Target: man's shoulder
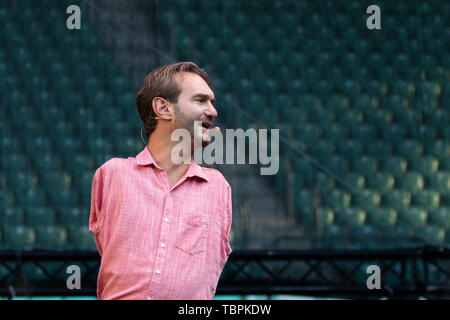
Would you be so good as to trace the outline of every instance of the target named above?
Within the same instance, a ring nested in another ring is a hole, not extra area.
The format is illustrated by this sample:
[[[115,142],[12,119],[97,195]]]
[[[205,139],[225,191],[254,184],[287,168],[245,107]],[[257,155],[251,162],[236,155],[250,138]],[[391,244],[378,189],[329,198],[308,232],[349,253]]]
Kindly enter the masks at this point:
[[[230,184],[228,182],[223,174],[218,170],[214,168],[204,167],[203,166],[201,167],[207,176],[208,177],[208,181],[215,183],[219,183],[231,188]]]
[[[108,160],[101,165],[97,170],[106,173],[110,173],[126,169],[133,165],[135,162],[135,158],[132,157],[124,158],[115,157]]]

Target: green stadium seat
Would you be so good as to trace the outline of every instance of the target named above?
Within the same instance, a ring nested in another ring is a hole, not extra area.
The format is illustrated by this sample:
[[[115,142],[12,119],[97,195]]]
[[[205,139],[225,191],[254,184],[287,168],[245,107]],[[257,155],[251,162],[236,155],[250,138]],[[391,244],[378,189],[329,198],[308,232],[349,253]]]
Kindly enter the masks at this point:
[[[326,194],[328,192],[332,191],[335,187],[335,179],[327,174],[326,174],[322,172],[318,172],[316,176],[317,182],[317,186],[321,192]]]
[[[450,230],[450,209],[447,207],[440,207],[438,208],[430,211],[429,214],[429,220],[430,224],[435,225],[433,226],[441,227],[445,229]]]
[[[413,140],[405,140],[399,144],[398,150],[396,150],[398,155],[399,155],[409,160],[415,160],[421,156],[423,152],[423,145]]]
[[[360,208],[366,211],[371,210],[376,207],[380,205],[381,201],[381,195],[378,191],[369,190],[365,189],[367,190],[360,190],[356,193],[352,194],[352,207]]]
[[[108,108],[104,108],[100,114],[99,112],[99,123],[104,126],[106,127],[113,123],[121,121],[122,118],[123,120],[122,110],[119,108],[110,105],[110,107]]]
[[[47,137],[43,136],[39,137],[30,138],[30,139],[26,141],[26,149],[27,153],[31,155],[35,155],[48,154],[52,152],[51,142],[50,141]],[[35,157],[36,159],[40,159],[40,157]]]
[[[116,139],[115,149],[118,154],[124,157],[135,157],[145,146],[142,141],[136,138],[124,137]]]
[[[35,232],[32,228],[22,225],[14,225],[4,229],[4,236],[5,242],[7,247],[13,250],[22,250],[31,249],[34,245],[36,240],[36,236]]]
[[[398,179],[399,183],[398,187],[399,187],[404,190],[408,191],[412,194],[414,194],[418,192],[423,189],[424,185],[424,180],[421,174],[416,172],[408,171],[404,176]]]
[[[365,186],[366,182],[366,178],[362,175],[357,174],[355,173],[347,172],[345,175],[341,176],[347,185],[354,189],[363,189]]]
[[[32,161],[35,168],[37,172],[48,172],[54,170],[60,170],[62,167],[62,163],[61,159],[57,155],[57,154],[50,151],[50,142],[47,140],[41,144],[47,146],[43,147],[42,152],[36,153],[36,155],[32,157]]]
[[[349,127],[357,125],[363,123],[364,119],[363,113],[362,112],[349,109],[349,110],[341,112],[337,114],[336,115],[336,122],[338,122],[342,125],[346,127]]]
[[[65,93],[69,93],[75,85],[73,80],[72,78],[67,76],[63,76],[63,77],[57,79],[57,81],[53,81],[52,85],[56,90],[57,92],[62,94]]]
[[[404,141],[405,137],[405,132],[404,128],[396,124],[390,124],[392,125],[387,125],[379,127],[381,130],[381,135],[383,139],[388,141],[392,143],[400,143]]]
[[[0,190],[5,189],[6,189],[8,184],[8,180],[6,174],[0,171]]]
[[[378,168],[378,161],[374,158],[366,156],[362,156],[360,157],[356,157],[352,159],[352,172],[358,173],[367,176],[374,175]]]
[[[422,96],[426,96],[432,98],[436,98],[440,95],[441,89],[439,84],[431,82],[432,81],[427,81],[423,82],[419,82],[416,87],[417,89],[417,95]]]
[[[50,126],[55,124],[56,123],[65,121],[65,116],[64,109],[61,107],[54,105],[49,105],[45,108],[45,112],[42,112],[41,117],[46,125]]]
[[[437,135],[436,129],[435,128],[430,126],[431,125],[417,125],[419,126],[412,127],[411,130],[411,134],[412,138],[420,142],[424,145],[432,143],[436,141]]]
[[[36,174],[34,172],[26,170],[22,170],[24,171],[13,171],[9,173],[8,178],[10,189],[16,193],[16,194],[20,194],[22,192],[27,191],[25,190],[36,188],[38,182],[38,178]]]
[[[439,207],[440,199],[440,193],[429,190],[421,190],[419,191],[413,195],[412,200],[413,205],[420,207],[426,210],[433,210],[438,208]]]
[[[387,85],[380,81],[376,80],[370,80],[366,81],[362,81],[362,86],[363,86],[362,90],[366,93],[370,95],[374,95],[379,96],[381,97],[386,95],[388,90],[388,89]],[[380,57],[382,56],[377,56]]]
[[[428,225],[423,228],[418,230],[419,233],[425,237],[425,239],[433,244],[433,245],[438,246],[442,246],[445,242],[446,235],[446,231],[444,228],[437,226]]]
[[[329,155],[327,158],[326,154],[324,160],[323,165],[329,170],[334,173],[339,175],[343,174],[347,172],[349,168],[349,165],[347,161],[344,157],[336,155]]]
[[[311,145],[315,143],[319,140],[320,137],[322,132],[320,127],[316,125],[308,123],[297,127],[296,130],[296,134],[299,140],[303,142],[307,145]]]
[[[31,100],[34,105],[39,106],[54,106],[56,103],[55,96],[50,93],[46,91],[41,91],[35,96],[33,96]],[[46,110],[47,112],[47,107]]]
[[[434,191],[436,191],[440,193],[444,193],[450,194],[450,173],[448,172],[444,172],[438,171],[440,172],[437,172],[431,176],[429,181],[430,181],[429,187]]]
[[[376,131],[372,125],[366,124],[362,124],[358,125],[352,125],[350,128],[350,133],[352,138],[361,141],[366,145],[369,144],[376,139]]]
[[[0,189],[0,208],[2,208],[11,207],[15,205],[16,199],[13,193],[6,189]]]
[[[64,159],[79,153],[81,149],[81,144],[83,143],[79,139],[73,138],[69,136],[61,136],[61,138],[56,138],[56,149],[58,153]]]
[[[312,123],[318,124],[318,125],[326,123],[331,123],[335,122],[335,117],[336,117],[333,111],[322,107],[320,108],[315,108],[314,112],[310,112],[309,121]]]
[[[75,136],[74,135],[74,131],[73,124],[69,122],[65,121],[61,121],[54,124],[49,129],[52,138],[56,140],[57,143],[60,139],[71,137]]]
[[[309,207],[305,206],[301,207],[297,206],[300,205],[298,201],[296,201],[295,214],[295,220],[297,224],[305,226],[305,228],[315,228],[317,227],[316,220],[316,212],[314,208],[310,206]]]
[[[1,210],[0,217],[0,221],[2,226],[9,228],[11,226],[18,225],[22,225],[24,222],[24,213],[22,208],[16,207],[3,207]]]
[[[322,136],[327,139],[335,141],[339,141],[341,139],[346,139],[348,136],[348,129],[345,127],[337,123],[325,124],[325,123],[321,125],[321,128]]]
[[[392,87],[392,91],[393,93],[407,98],[412,98],[414,95],[416,90],[415,84],[404,80],[403,79],[399,79],[399,80],[394,82]]]
[[[324,205],[330,208],[334,211],[337,212],[337,211],[345,209],[349,207],[351,200],[351,196],[350,194],[340,190],[336,189],[335,189],[330,192],[323,194],[322,198]]]
[[[356,227],[364,225],[366,219],[366,215],[365,211],[362,210],[357,208],[349,208],[351,207],[340,210],[336,210],[336,216],[337,222],[341,223],[343,225],[350,227]]]
[[[379,172],[375,173],[367,176],[367,187],[368,187],[381,193],[385,193],[390,191],[393,188],[395,181],[394,177],[391,174]]]
[[[81,226],[85,224],[88,224],[89,218],[89,209],[78,207],[64,207],[59,210],[58,221],[59,225],[67,226],[74,225]]]
[[[438,159],[435,158],[430,156],[424,156],[422,157],[418,157],[412,161],[411,162],[411,169],[419,172],[428,177],[435,175],[439,168],[439,163]]]
[[[70,175],[66,172],[59,171],[55,170],[49,171],[48,173],[42,174],[42,176],[40,180],[40,184],[45,190],[49,191],[54,190],[58,190],[58,191],[70,189],[72,181],[72,179]]]
[[[424,210],[416,207],[411,207],[410,209],[404,210],[399,211],[399,224],[406,224],[407,227],[410,227],[414,229],[418,229],[426,226],[427,222],[428,213]]]
[[[91,109],[90,109],[83,106],[77,108],[71,113],[72,119],[74,126],[74,128],[81,128],[85,127],[88,123],[93,123],[95,117],[94,115],[94,111]]]
[[[350,243],[350,249],[380,249],[381,233],[377,229],[371,226],[367,225],[356,225],[351,228],[351,233],[350,231],[352,241]]]
[[[91,138],[95,137],[99,137],[103,136],[103,126],[99,124],[92,121],[89,122],[77,124],[77,130],[79,134],[80,139],[84,141],[89,141],[92,143],[94,139]],[[83,149],[83,150],[91,152],[86,143]]]
[[[335,216],[334,211],[329,208],[327,208],[321,207],[318,211],[318,212],[320,219],[321,220],[317,222],[320,222],[321,228],[327,228],[333,225],[335,221]]]
[[[343,249],[345,248],[347,244],[345,239],[347,239],[348,238],[346,230],[342,227],[335,224],[326,228],[324,228],[323,233],[323,246],[324,248],[335,249]]]
[[[309,190],[304,189],[297,191],[295,195],[295,207],[299,210],[307,210],[311,211],[314,207],[314,193]]]
[[[365,121],[369,124],[375,125],[379,131],[382,128],[386,128],[390,126],[392,122],[393,116],[392,112],[391,112],[387,110],[380,109],[376,109],[375,111],[366,114]]]
[[[81,226],[72,226],[72,225],[68,227],[68,246],[73,249],[78,250],[96,250],[96,246],[93,234],[90,233],[87,225]]]
[[[70,172],[71,176],[75,177],[79,176],[86,171],[92,170],[94,169],[94,165],[93,160],[86,155],[84,154],[78,153],[80,154],[71,154],[63,155],[65,163],[64,167]]]
[[[72,207],[78,204],[78,194],[75,190],[71,189],[58,189],[60,190],[52,191],[48,191],[49,199],[49,200],[51,204],[55,209],[59,209],[65,207]]]
[[[32,137],[37,136],[42,136],[46,134],[46,128],[43,123],[35,121],[27,122],[23,125],[23,118],[20,122],[20,124],[16,125],[16,128],[20,130],[21,128],[22,130],[24,125],[26,134]]]
[[[383,172],[389,173],[396,177],[403,175],[407,170],[407,164],[406,160],[400,157],[395,156],[391,156],[383,159],[384,160],[380,160],[381,170]]]
[[[395,226],[397,222],[398,214],[394,209],[377,207],[367,211],[367,220],[368,224],[380,230],[386,230]]]
[[[107,129],[107,132],[110,137],[114,140],[121,138],[128,137],[132,136],[132,132],[130,123],[121,121],[115,121],[109,125]]]
[[[405,210],[408,209],[411,203],[411,195],[408,191],[393,189],[391,192],[387,193],[382,196],[382,204],[386,207],[391,208],[397,211]]]
[[[24,192],[19,195],[16,194],[16,196],[17,204],[21,206],[21,207],[36,206],[45,206],[46,202],[46,197],[44,193],[41,189],[36,188],[34,189],[30,189]]]
[[[2,151],[2,159],[7,159],[8,155],[13,154],[17,154],[21,153],[21,149],[20,144],[18,139],[9,137],[3,137],[0,141],[0,147]],[[5,166],[5,160],[2,165]]]
[[[393,227],[387,228],[384,232],[384,243],[386,244],[386,248],[390,248],[395,249],[409,247],[413,244],[412,238],[415,232],[410,228],[408,228],[402,223]]]
[[[312,156],[316,158],[323,159],[325,159],[329,157],[333,154],[335,150],[335,146],[333,142],[333,141],[323,139],[318,140],[316,143],[311,145],[309,149]]]
[[[97,137],[88,141],[87,142],[88,151],[92,154],[96,155],[99,154],[103,155],[106,154],[110,154],[112,151],[112,145],[111,141],[108,140],[97,136]]]
[[[63,248],[67,241],[67,237],[68,237],[66,229],[60,226],[54,225],[49,225],[43,226],[36,227],[36,242],[35,247],[41,249],[59,249]]]
[[[406,109],[396,116],[398,119],[398,123],[406,128],[410,136],[412,136],[411,132],[415,129],[412,129],[423,122],[423,117],[421,113],[413,109]]]
[[[425,146],[428,146],[428,150],[427,150],[431,155],[435,157],[441,162],[445,165],[445,159],[449,160],[448,159],[450,156],[450,142],[445,140],[437,140],[432,143]]]
[[[364,117],[365,120],[371,119],[370,118],[373,112],[376,112],[379,105],[379,102],[376,96],[371,96],[366,94],[362,94],[362,95],[355,97],[353,102],[352,103],[353,108],[363,113]]]
[[[357,140],[352,139],[348,139],[342,140],[339,139],[337,143],[337,152],[342,156],[350,157],[354,157],[360,155],[363,151],[363,146],[361,142]]]
[[[450,114],[443,108],[438,108],[440,109],[428,110],[424,111],[424,116],[427,125],[435,129],[435,132],[431,131],[431,133],[427,136],[435,136],[436,138],[440,137],[445,139],[449,139],[448,128],[448,124],[450,121],[450,117],[449,119]]]
[[[389,142],[381,140],[375,140],[365,145],[367,149],[367,155],[379,159],[379,160],[385,157],[388,157],[392,155],[393,151],[392,145]]]
[[[37,226],[42,226],[51,225],[55,223],[55,215],[54,211],[50,208],[46,207],[36,207],[32,206],[34,207],[29,207],[25,209],[26,217],[26,224],[34,227]]]
[[[297,96],[298,95],[306,92],[306,86],[305,81],[303,81],[300,79],[292,79],[292,81],[290,81],[287,83],[286,84],[286,93],[289,95]],[[304,107],[302,104],[301,107]]]

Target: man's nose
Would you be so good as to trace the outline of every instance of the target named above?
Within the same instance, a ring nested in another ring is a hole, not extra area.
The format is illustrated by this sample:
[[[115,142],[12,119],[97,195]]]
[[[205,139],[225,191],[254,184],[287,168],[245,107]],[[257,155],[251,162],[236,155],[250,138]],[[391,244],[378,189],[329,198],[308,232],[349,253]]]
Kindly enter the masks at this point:
[[[206,112],[207,115],[212,118],[216,118],[218,114],[217,110],[215,108],[211,102],[209,102],[209,107]]]

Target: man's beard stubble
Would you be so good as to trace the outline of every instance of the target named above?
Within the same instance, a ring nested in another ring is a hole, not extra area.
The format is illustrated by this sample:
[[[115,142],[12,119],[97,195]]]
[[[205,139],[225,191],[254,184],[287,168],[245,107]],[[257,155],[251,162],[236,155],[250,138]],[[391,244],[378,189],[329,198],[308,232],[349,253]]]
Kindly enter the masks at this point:
[[[193,152],[194,150],[194,143],[195,139],[197,139],[201,140],[201,144],[203,148],[204,147],[208,145],[211,141],[210,139],[206,140],[203,139],[203,135],[201,130],[200,135],[200,137],[196,137],[195,134],[195,127],[194,125],[195,121],[199,121],[204,122],[200,119],[193,119],[189,118],[186,114],[181,111],[178,105],[175,102],[174,107],[174,113],[175,117],[174,121],[175,129],[177,129],[181,128],[186,129],[190,133],[191,139],[191,147]],[[200,128],[204,128],[202,127],[200,126]]]

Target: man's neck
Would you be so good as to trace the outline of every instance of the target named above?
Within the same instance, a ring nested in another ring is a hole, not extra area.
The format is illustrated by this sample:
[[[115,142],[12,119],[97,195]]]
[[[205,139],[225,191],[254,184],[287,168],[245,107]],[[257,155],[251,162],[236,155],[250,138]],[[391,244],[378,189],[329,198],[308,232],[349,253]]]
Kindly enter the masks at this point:
[[[175,141],[171,141],[170,134],[160,134],[155,130],[152,134],[149,140],[149,143],[147,147],[156,163],[169,175],[175,173],[179,173],[175,175],[181,175],[180,178],[182,177],[187,170],[190,164],[180,163],[182,164],[175,164],[172,160],[171,155],[173,147],[180,142]]]

